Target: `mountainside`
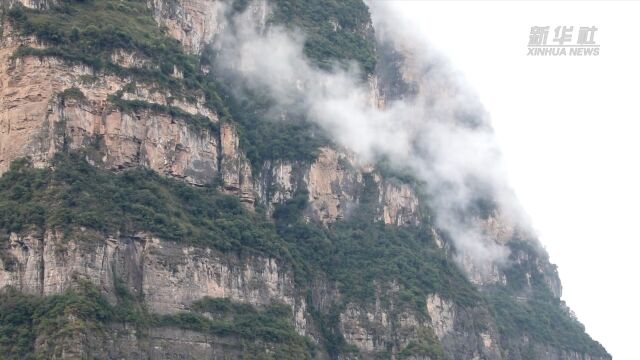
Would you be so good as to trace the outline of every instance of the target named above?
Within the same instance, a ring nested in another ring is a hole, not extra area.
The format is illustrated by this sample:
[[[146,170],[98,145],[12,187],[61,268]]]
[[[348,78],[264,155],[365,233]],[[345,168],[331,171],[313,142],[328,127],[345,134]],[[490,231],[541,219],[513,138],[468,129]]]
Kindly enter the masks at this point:
[[[505,205],[503,184],[496,177],[464,172],[453,160],[466,164],[465,152],[434,130],[452,127],[466,145],[476,134],[491,137],[490,126],[477,106],[451,82],[436,61],[428,62],[411,39],[401,42],[392,21],[374,15],[362,0],[146,0],[0,0],[0,357],[10,359],[384,359],[591,360],[612,359],[605,349],[590,337],[561,298],[560,279],[546,252],[513,208]],[[346,139],[340,115],[352,109],[339,101],[357,95],[364,122],[380,120],[386,132],[373,151],[363,144],[373,136],[364,130]],[[395,152],[400,124],[385,122],[387,114],[409,114],[406,118],[438,126],[419,127],[405,143],[414,147]],[[423,150],[418,140],[443,146]]]

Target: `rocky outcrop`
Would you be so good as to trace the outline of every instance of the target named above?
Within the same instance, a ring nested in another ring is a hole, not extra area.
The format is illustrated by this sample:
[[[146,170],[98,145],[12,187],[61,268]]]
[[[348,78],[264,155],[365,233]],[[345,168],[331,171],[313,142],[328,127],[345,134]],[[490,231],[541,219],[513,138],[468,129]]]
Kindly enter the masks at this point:
[[[491,246],[486,247],[502,255],[498,261],[479,261],[463,250],[457,252],[456,257],[458,264],[471,282],[480,287],[485,288],[495,286],[514,286],[520,288],[518,298],[530,298],[535,291],[534,286],[535,279],[542,279],[542,281],[554,297],[560,298],[562,294],[562,287],[556,266],[550,263],[549,257],[542,246],[528,230],[516,225],[514,221],[500,211],[494,210],[485,218],[477,218],[473,219],[474,228],[479,235],[476,241],[482,241]],[[514,269],[522,275],[514,278]],[[511,271],[511,277],[507,275]]]
[[[397,181],[393,179],[385,180],[378,178],[380,182],[378,183],[379,191],[379,201],[381,208],[381,219],[385,224],[402,225],[417,225],[420,221],[420,212],[418,196],[415,189],[411,185]]]
[[[354,156],[342,150],[326,147],[322,147],[316,161],[310,164],[297,162],[269,161],[264,164],[254,184],[255,192],[260,195],[259,200],[266,206],[269,213],[273,211],[274,206],[290,200],[299,190],[306,190],[309,205],[305,212],[306,217],[328,224],[349,217],[351,210],[361,201],[365,191],[374,193],[376,201],[376,220],[395,225],[415,225],[420,223],[421,212],[417,193],[410,185],[393,178],[384,179],[375,168],[358,164]],[[371,178],[370,183],[365,178]]]
[[[434,331],[437,337],[441,339],[453,330],[455,314],[454,311],[454,304],[450,301],[444,300],[436,294],[428,296],[426,301],[427,311],[431,319]]]
[[[192,184],[201,185],[212,183],[218,171],[217,164],[217,137],[209,131],[194,131],[184,122],[166,114],[159,114],[146,110],[129,113],[107,108],[97,115],[76,102],[57,109],[64,127],[67,150],[82,150],[94,144],[99,149],[104,148],[99,154],[101,162],[109,168],[118,169],[140,166],[147,167],[160,173],[182,179]]]
[[[234,126],[228,123],[221,125],[220,137],[221,145],[221,169],[223,186],[225,191],[239,196],[241,202],[252,205],[255,201],[252,172],[251,165],[240,149],[239,137]]]
[[[0,288],[10,286],[26,293],[46,296],[61,293],[73,286],[77,278],[89,280],[114,299],[116,278],[125,283],[132,293],[143,298],[152,312],[161,314],[174,313],[186,309],[195,301],[205,297],[226,298],[239,302],[255,305],[266,305],[275,302],[291,305],[301,333],[306,333],[305,307],[304,300],[297,298],[291,270],[274,259],[250,256],[244,257],[221,253],[211,249],[163,241],[146,234],[124,235],[108,237],[86,229],[78,229],[70,239],[64,239],[62,234],[52,230],[41,233],[10,234],[8,249],[3,249],[3,256],[0,260]]]
[[[145,300],[156,313],[172,313],[183,309],[191,303],[204,297],[227,298],[240,302],[256,305],[264,305],[276,302],[288,304],[296,309],[296,300],[292,274],[289,269],[283,268],[275,259],[261,258],[235,259],[227,254],[217,253],[209,248],[185,247],[179,244],[168,243],[153,239],[151,244],[147,244],[142,288]],[[304,310],[303,306],[297,308]]]
[[[256,178],[254,187],[262,202],[266,207],[270,214],[273,210],[275,205],[284,203],[288,200],[292,199],[299,187],[298,180],[301,176],[296,172],[300,171],[300,165],[282,161],[266,161],[260,171],[260,176]]]
[[[228,24],[225,14],[232,10],[227,2],[220,0],[179,0],[175,1],[157,0],[149,0],[154,12],[154,17],[158,23],[167,28],[169,34],[180,42],[187,51],[198,54],[208,45],[212,43],[216,36],[221,33]],[[268,19],[269,11],[268,1],[263,0],[256,0],[248,3],[245,15],[250,18],[250,21],[260,28],[265,28]]]
[[[202,50],[205,44],[211,43],[213,39],[222,29],[225,25],[224,13],[226,6],[223,1],[215,0],[182,0],[174,1],[154,0],[150,2],[154,11],[154,16],[157,22],[167,28],[169,34],[180,42],[189,52],[198,53]]]
[[[332,222],[339,218],[343,218],[348,211],[350,207],[356,200],[359,188],[363,182],[361,173],[351,167],[345,155],[329,148],[324,148],[316,161],[311,165],[305,180],[309,194],[310,210],[313,218],[316,218],[323,222]]]
[[[468,359],[510,359],[503,354],[500,342],[501,338],[494,321],[488,309],[482,306],[463,307],[448,299],[443,298],[437,294],[427,296],[426,307],[434,332],[450,358],[455,359],[463,358]]]
[[[392,299],[390,304],[384,305],[380,298],[373,305],[365,307],[361,305],[350,304],[340,315],[340,327],[348,344],[355,346],[363,354],[368,357],[382,356],[388,358],[404,358],[411,354],[409,345],[427,341],[426,348],[440,348],[444,357],[452,359],[504,359],[500,346],[500,337],[488,310],[480,306],[468,308],[461,307],[450,300],[445,300],[437,294],[431,294],[425,301],[425,312],[420,312],[415,309],[394,306]],[[393,292],[399,290],[393,287],[388,295],[393,299]],[[478,326],[483,327],[484,331],[477,331]],[[402,353],[402,357],[397,356]]]

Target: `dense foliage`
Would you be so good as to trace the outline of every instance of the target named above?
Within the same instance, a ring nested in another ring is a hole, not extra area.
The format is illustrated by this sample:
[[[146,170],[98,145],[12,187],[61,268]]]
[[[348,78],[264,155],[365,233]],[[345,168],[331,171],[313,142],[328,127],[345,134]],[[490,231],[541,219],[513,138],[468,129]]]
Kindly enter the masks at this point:
[[[259,91],[247,89],[240,95],[233,79],[226,82],[218,82],[218,88],[224,102],[238,129],[240,140],[240,145],[256,172],[266,161],[275,160],[310,162],[315,160],[321,146],[329,144],[327,134],[314,123],[302,116],[288,113],[284,114],[278,114],[279,118],[274,117],[272,109],[273,103],[266,91],[260,93]]]
[[[32,359],[50,357],[53,345],[60,340],[72,336],[77,332],[93,332],[102,330],[104,323],[116,320],[117,314],[94,286],[87,282],[79,281],[76,288],[68,290],[64,293],[44,298],[36,296],[23,294],[11,288],[3,289],[0,293],[0,350],[4,359]],[[36,355],[35,343],[36,337],[46,335],[45,339]]]
[[[373,35],[368,7],[360,0],[275,0],[274,22],[283,23],[290,27],[296,27],[303,30],[307,37],[304,50],[306,55],[324,67],[329,67],[334,60],[355,60],[365,73],[372,73],[375,66],[375,57]]]
[[[10,170],[0,178],[0,228],[4,231],[19,232],[34,226],[39,229],[48,228],[70,231],[81,226],[106,233],[147,231],[163,239],[205,245],[225,251],[232,250],[259,251],[279,257],[287,257],[285,245],[276,235],[271,224],[258,214],[253,214],[244,209],[236,197],[220,194],[213,188],[194,188],[180,182],[164,178],[148,170],[135,169],[117,174],[95,168],[76,155],[60,156],[53,161],[54,171],[29,167],[26,160],[15,162]]]
[[[34,329],[34,320],[33,316],[36,308],[40,303],[39,299],[35,297],[30,297],[12,289],[5,289],[1,297],[0,306],[0,350],[7,359],[26,359],[33,358],[26,355],[33,353],[36,335]]]
[[[175,326],[221,336],[238,335],[246,339],[259,340],[278,343],[288,343],[297,345],[299,354],[304,354],[312,346],[298,335],[291,322],[292,310],[290,306],[283,304],[272,304],[260,309],[248,304],[235,303],[225,298],[204,298],[192,303],[191,311],[171,315],[157,316],[155,323],[166,326]]]
[[[331,68],[336,62],[347,61],[356,61],[365,75],[373,72],[376,62],[374,37],[368,8],[362,0],[272,0],[274,13],[270,22],[277,24],[282,24],[293,29],[301,30],[306,38],[304,50],[306,56],[323,68]],[[248,0],[235,0],[233,4],[234,10],[238,12],[244,10],[249,2]]]
[[[347,299],[354,299],[364,301],[375,298],[376,287],[372,284],[382,285],[382,298],[387,289],[386,285],[392,282],[397,282],[401,289],[396,301],[413,306],[421,312],[424,308],[424,300],[427,294],[436,292],[463,305],[471,305],[479,299],[476,291],[446,256],[444,252],[436,247],[428,229],[424,227],[401,227],[387,226],[378,221],[374,221],[378,195],[370,177],[367,175],[358,207],[352,211],[351,216],[347,219],[336,223],[327,228],[305,220],[302,216],[308,196],[304,193],[300,193],[290,201],[277,207],[274,215],[278,232],[288,244],[293,245],[290,251],[297,257],[305,259],[304,266],[309,274],[321,272],[338,281],[341,291]]]
[[[364,75],[372,73],[375,66],[374,38],[368,7],[360,0],[339,1],[335,0],[273,0],[271,24],[281,25],[304,32],[305,38],[304,53],[310,60],[323,69],[328,69],[338,63],[354,62],[358,64]],[[239,125],[242,147],[255,169],[259,169],[266,160],[310,161],[316,158],[319,147],[329,143],[328,137],[317,125],[307,119],[305,115],[296,114],[289,111],[280,111],[274,116],[272,103],[267,91],[245,90],[239,95],[237,85],[234,81],[218,82],[218,88],[233,118]],[[235,12],[242,12],[250,1],[244,0],[235,0],[233,5]],[[212,53],[208,58],[216,58]],[[224,73],[218,75],[225,77]]]
[[[0,349],[3,359],[26,359],[49,358],[55,355],[55,345],[80,334],[90,334],[99,338],[109,331],[109,326],[115,323],[126,323],[136,327],[143,337],[148,327],[174,327],[199,331],[222,337],[232,336],[246,341],[248,350],[261,359],[265,358],[265,346],[258,343],[271,344],[272,351],[267,358],[271,359],[301,359],[310,358],[313,350],[312,344],[296,333],[291,322],[291,308],[285,305],[275,304],[260,310],[250,305],[233,303],[227,299],[203,299],[195,303],[192,310],[172,315],[162,315],[150,314],[122,286],[118,290],[118,303],[114,305],[109,304],[96,287],[87,281],[78,280],[74,287],[60,294],[44,297],[23,294],[11,288],[4,289],[0,294]],[[38,337],[44,341],[36,348],[35,344]],[[252,358],[249,352],[247,358]]]
[[[183,53],[179,43],[164,34],[156,24],[144,2],[135,0],[77,1],[67,0],[47,11],[31,10],[18,5],[14,6],[8,13],[11,20],[25,35],[34,35],[40,40],[48,44],[49,51],[56,51],[57,55],[68,60],[84,62],[100,70],[111,62],[110,57],[115,49],[124,49],[131,52],[137,52],[156,61],[161,61],[161,73],[168,76],[173,72],[173,65],[184,71],[187,76],[194,75],[196,70],[191,60]]]
[[[327,228],[319,224],[305,221],[301,215],[306,205],[307,194],[303,193],[275,209],[276,226],[259,214],[253,214],[244,209],[236,197],[221,194],[213,187],[195,188],[178,181],[164,178],[149,170],[133,169],[116,174],[91,166],[77,154],[57,156],[53,163],[53,170],[31,168],[26,160],[13,162],[11,169],[0,178],[0,229],[5,232],[20,232],[35,227],[39,229],[51,228],[69,232],[81,226],[108,234],[147,231],[163,239],[210,246],[223,251],[256,251],[288,260],[294,264],[300,281],[308,280],[319,271],[340,282],[347,298],[362,299],[371,298],[374,282],[381,284],[397,279],[404,288],[402,298],[414,303],[427,294],[436,291],[464,303],[472,302],[475,297],[473,289],[439,249],[434,246],[425,228],[392,227],[373,221],[373,200],[376,196],[368,186],[369,195],[363,196],[358,215]]]
[[[418,341],[411,341],[398,355],[398,359],[413,359],[421,357],[427,357],[432,360],[445,360],[449,358],[445,355],[441,343],[431,328],[425,328],[420,332]]]

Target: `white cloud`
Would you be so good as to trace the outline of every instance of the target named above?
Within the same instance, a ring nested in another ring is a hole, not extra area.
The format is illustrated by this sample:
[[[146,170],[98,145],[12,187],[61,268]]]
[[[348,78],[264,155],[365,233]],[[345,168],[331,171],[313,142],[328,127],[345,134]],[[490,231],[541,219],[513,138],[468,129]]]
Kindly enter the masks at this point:
[[[378,35],[395,47],[411,49],[411,54],[401,53],[410,59],[402,74],[413,78],[417,90],[398,99],[389,99],[383,108],[375,107],[370,88],[355,64],[322,70],[311,64],[303,54],[304,36],[278,27],[258,28],[252,20],[241,15],[221,36],[216,47],[224,48],[218,58],[219,74],[232,75],[240,85],[267,93],[275,99],[275,108],[297,108],[328,132],[335,141],[345,148],[356,153],[362,161],[369,162],[383,156],[389,159],[392,166],[409,169],[425,184],[430,197],[430,206],[434,207],[438,226],[449,233],[458,251],[474,264],[503,263],[508,252],[503,246],[485,237],[477,221],[461,214],[484,199],[496,199],[502,208],[509,207],[508,215],[519,214],[517,204],[505,181],[506,177],[493,132],[487,121],[484,110],[475,97],[444,59],[429,49],[425,42],[408,28],[394,26],[401,21],[386,17],[392,13],[375,6],[373,10],[374,24]],[[475,270],[480,271],[489,267],[479,266]],[[521,219],[513,215],[513,220]]]
[[[301,55],[302,36],[278,30],[260,34],[246,28],[229,39],[233,52],[226,51],[230,71],[238,73],[275,94],[282,106],[298,106],[332,134],[342,144],[369,160],[381,153],[413,169],[436,190],[431,192],[442,214],[440,225],[455,233],[456,245],[474,254],[476,258],[493,260],[504,257],[502,250],[479,244],[473,230],[453,216],[456,207],[470,202],[468,176],[487,184],[499,195],[503,206],[516,204],[505,183],[505,172],[559,269],[566,299],[595,338],[603,343],[616,359],[633,359],[636,352],[633,342],[633,328],[639,321],[636,255],[640,238],[635,218],[640,200],[640,174],[635,165],[640,149],[636,87],[640,80],[640,54],[635,44],[637,2],[460,2],[372,1],[372,6],[392,6],[402,18],[391,22],[389,28],[378,25],[378,35],[410,39],[405,47],[418,50],[416,64],[437,69],[425,77],[427,87],[414,98],[388,103],[385,111],[371,107],[369,89],[361,85],[358,72],[338,69],[324,73],[310,66]],[[602,45],[600,57],[526,57],[530,26],[598,26],[597,41]],[[488,128],[477,131],[451,125],[447,120],[459,110],[471,114],[483,113],[475,94],[489,110],[504,160],[499,156],[493,134]],[[449,56],[457,72],[441,58],[433,56],[434,49]],[[426,36],[433,48],[421,43]]]

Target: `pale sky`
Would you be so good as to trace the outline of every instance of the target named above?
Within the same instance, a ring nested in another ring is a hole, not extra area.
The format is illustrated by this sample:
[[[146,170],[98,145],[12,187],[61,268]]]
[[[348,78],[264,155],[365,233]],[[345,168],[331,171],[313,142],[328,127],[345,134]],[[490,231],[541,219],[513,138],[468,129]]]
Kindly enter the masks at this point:
[[[640,152],[640,71],[639,28],[640,2],[551,1],[529,2],[467,2],[405,1],[395,0],[391,4],[414,23],[435,48],[449,58],[478,94],[489,112],[505,158],[510,182],[531,218],[543,244],[558,267],[564,290],[563,298],[575,312],[591,336],[602,343],[616,360],[638,360],[637,329],[640,319],[638,255],[640,248],[640,222],[638,218],[640,202],[640,174],[638,156]],[[535,26],[550,26],[549,43],[555,26],[574,26],[574,37],[580,25],[598,27],[594,39],[600,46],[600,55],[595,57],[527,57],[530,27]]]

